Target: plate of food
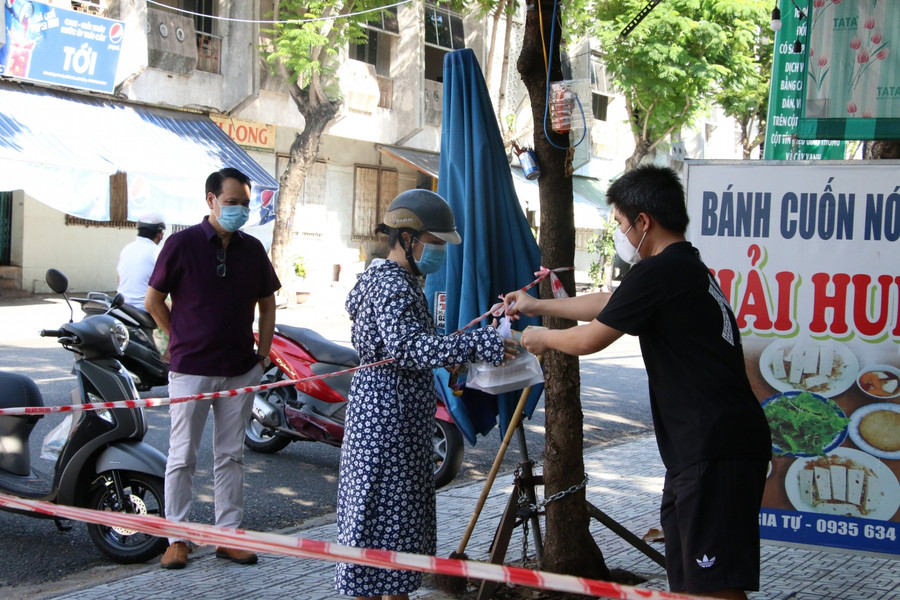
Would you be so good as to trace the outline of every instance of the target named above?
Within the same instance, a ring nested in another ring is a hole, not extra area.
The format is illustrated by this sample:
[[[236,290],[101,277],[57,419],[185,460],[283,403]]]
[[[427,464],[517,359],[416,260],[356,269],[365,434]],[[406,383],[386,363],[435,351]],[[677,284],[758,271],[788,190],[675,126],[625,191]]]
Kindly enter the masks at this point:
[[[900,397],[900,369],[889,365],[877,364],[863,367],[859,373],[856,382],[862,392],[871,397],[879,400],[892,399]]]
[[[771,429],[773,454],[806,457],[823,455],[837,447],[846,439],[849,420],[844,412],[833,400],[814,393],[797,391],[787,391],[769,397],[761,404]]]
[[[856,446],[865,452],[879,458],[886,459],[900,459],[900,406],[890,403],[875,403],[863,407],[854,411],[851,416],[848,431],[850,438]]]
[[[894,474],[884,463],[861,451],[849,448],[838,448],[824,456],[799,458],[791,464],[785,477],[785,489],[789,500],[797,510],[825,514],[883,520],[891,519],[900,507],[900,484]]]
[[[793,390],[808,391],[830,398],[847,390],[856,380],[859,370],[858,360],[846,345],[826,341],[783,339],[769,344],[761,353],[759,366],[763,379],[776,390],[783,392]]]

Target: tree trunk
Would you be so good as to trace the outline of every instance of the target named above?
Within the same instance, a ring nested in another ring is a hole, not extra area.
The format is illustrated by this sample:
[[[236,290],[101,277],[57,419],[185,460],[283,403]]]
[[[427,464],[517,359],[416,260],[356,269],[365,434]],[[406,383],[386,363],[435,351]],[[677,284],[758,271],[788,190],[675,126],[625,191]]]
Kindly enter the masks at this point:
[[[869,141],[865,143],[864,151],[863,155],[864,159],[896,159],[900,158],[900,141],[892,141],[885,140],[881,141]]]
[[[625,160],[625,170],[629,171],[637,167],[649,152],[651,148],[651,142],[642,135],[644,128],[642,116],[634,108],[630,100],[626,97],[626,109],[632,129],[635,144],[635,148],[631,156]]]
[[[529,4],[522,51],[517,66],[530,97],[535,128],[534,147],[542,173],[539,182],[541,210],[540,243],[543,265],[550,268],[573,266],[575,242],[572,180],[566,173],[568,136],[551,132],[549,122],[546,126],[553,144],[544,135],[546,76],[538,14]],[[546,439],[544,457],[544,497],[580,485],[584,477],[582,415],[580,401],[580,378],[578,357],[550,351],[544,357],[546,372],[545,402],[546,406]],[[601,552],[589,530],[590,523],[585,504],[585,488],[580,489],[546,505],[546,536],[544,542],[544,568],[550,571],[588,577],[609,579],[609,572]],[[557,19],[552,47],[547,49],[552,56],[550,80],[562,80],[559,58],[560,23]],[[550,40],[553,15],[553,2],[540,4],[544,28],[544,39]],[[573,321],[546,318],[544,324],[551,328],[572,327]],[[566,271],[561,278],[568,292],[574,296],[574,274]],[[540,285],[541,297],[550,297],[549,279]]]
[[[275,221],[271,251],[272,262],[289,298],[293,297],[290,282],[294,281],[292,258],[290,254],[293,230],[293,221],[296,209],[296,204],[309,168],[315,163],[324,131],[337,113],[340,103],[328,101],[314,105],[307,90],[293,89],[291,94],[305,121],[304,130],[297,134],[292,144],[288,164],[279,181],[279,191],[275,214]]]
[[[497,108],[498,121],[500,124],[501,133],[504,140],[508,139],[510,131],[510,125],[505,117],[504,113],[506,109],[506,92],[509,70],[509,54],[513,24],[513,17],[514,13],[508,8],[509,1],[502,4],[506,13],[502,64],[500,77]]]

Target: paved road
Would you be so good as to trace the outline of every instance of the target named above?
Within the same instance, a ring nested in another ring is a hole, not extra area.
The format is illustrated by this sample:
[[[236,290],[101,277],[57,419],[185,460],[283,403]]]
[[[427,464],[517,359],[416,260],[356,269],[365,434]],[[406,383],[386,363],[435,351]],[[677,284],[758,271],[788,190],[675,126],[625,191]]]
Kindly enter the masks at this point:
[[[246,452],[246,510],[244,528],[271,532],[291,528],[315,518],[330,515],[334,510],[339,450],[322,444],[294,443],[273,456]],[[581,368],[586,447],[645,434],[651,431],[646,380],[636,340],[625,338],[601,354],[583,359]],[[36,336],[39,328],[54,328],[69,318],[69,310],[60,298],[39,298],[0,301],[0,369],[23,373],[36,380],[48,404],[66,404],[75,379],[69,374],[73,356],[61,349],[55,341]],[[53,522],[0,513],[0,556],[19,558],[0,562],[0,586],[45,583],[109,564],[93,546],[83,525],[77,524],[67,533],[58,532]],[[349,322],[340,311],[342,290],[334,290],[330,296],[278,312],[279,323],[312,327],[333,341],[349,344]],[[503,436],[495,429],[487,438],[480,438],[475,448],[468,448],[457,481],[485,479]],[[210,423],[207,428],[198,464],[198,499],[191,518],[199,522],[212,522]],[[168,443],[168,414],[164,408],[146,409],[149,431],[145,440],[165,453]],[[531,457],[539,460],[543,447],[543,401],[531,420],[525,423],[528,451]],[[37,457],[43,437],[62,417],[49,414],[32,433],[32,451]],[[503,468],[512,470],[518,459],[518,445],[513,442]],[[32,464],[45,473],[52,471],[52,463],[35,457]],[[164,386],[143,395],[166,396]]]

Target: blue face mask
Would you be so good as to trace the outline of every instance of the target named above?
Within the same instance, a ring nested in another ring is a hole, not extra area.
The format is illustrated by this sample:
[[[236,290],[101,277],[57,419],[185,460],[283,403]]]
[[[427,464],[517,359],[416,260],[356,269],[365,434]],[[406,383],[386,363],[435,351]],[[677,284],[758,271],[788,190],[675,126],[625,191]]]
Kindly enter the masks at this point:
[[[434,244],[422,242],[418,240],[423,246],[423,252],[420,259],[414,261],[416,266],[421,273],[425,275],[434,273],[440,269],[443,264],[446,253],[446,246],[442,244]]]
[[[222,205],[216,197],[216,201],[220,207],[220,214],[217,218],[217,222],[226,230],[230,232],[234,232],[241,228],[249,219],[250,213],[249,207],[241,205]]]

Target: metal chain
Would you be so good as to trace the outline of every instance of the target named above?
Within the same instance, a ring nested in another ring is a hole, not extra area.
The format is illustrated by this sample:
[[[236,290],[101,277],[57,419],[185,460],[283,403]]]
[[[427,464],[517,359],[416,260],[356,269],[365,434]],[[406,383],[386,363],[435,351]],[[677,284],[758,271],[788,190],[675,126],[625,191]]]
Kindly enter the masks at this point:
[[[524,491],[524,486],[521,486],[519,492],[518,505],[520,509],[520,516],[523,508],[528,510],[529,514],[536,514],[543,510],[546,505],[576,492],[581,489],[585,488],[589,480],[589,475],[585,473],[582,482],[574,485],[569,488],[556,493],[534,504],[529,503],[528,498]],[[527,565],[528,549],[529,516],[522,516],[522,566]],[[522,462],[516,468],[514,472],[514,480],[517,486],[521,476],[521,470]],[[529,461],[533,467],[537,464],[533,461]]]
[[[556,493],[534,504],[529,504],[527,498],[524,493],[520,492],[519,501],[519,506],[528,508],[531,512],[537,512],[541,510],[548,504],[585,488],[589,480],[589,476],[586,472],[581,483],[574,485],[567,489]]]
[[[529,520],[526,518],[522,520],[522,548],[521,565],[523,568],[527,567],[528,555]]]

